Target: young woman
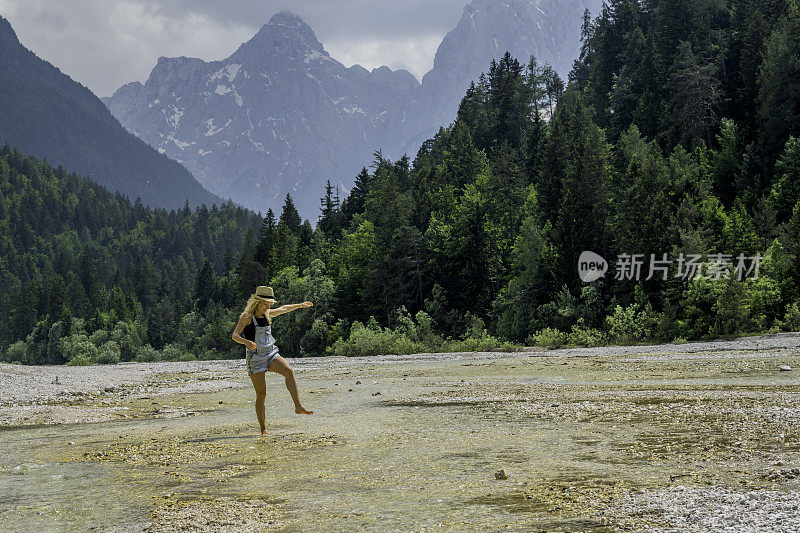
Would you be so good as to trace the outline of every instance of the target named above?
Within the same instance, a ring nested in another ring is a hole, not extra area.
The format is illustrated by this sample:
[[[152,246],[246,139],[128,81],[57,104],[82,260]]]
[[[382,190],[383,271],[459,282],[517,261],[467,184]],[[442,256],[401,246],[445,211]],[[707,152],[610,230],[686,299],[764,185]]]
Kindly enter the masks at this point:
[[[274,309],[270,308],[276,301],[271,287],[259,286],[249,299],[232,334],[233,340],[246,346],[246,362],[249,375],[256,392],[255,408],[262,435],[267,435],[265,420],[265,405],[266,391],[265,374],[267,370],[281,374],[285,379],[285,383],[295,405],[295,412],[299,414],[313,414],[313,411],[307,409],[301,404],[293,371],[287,361],[278,354],[278,349],[271,334],[271,323],[272,317],[302,308],[310,307],[314,304],[309,301],[298,304],[288,304]]]

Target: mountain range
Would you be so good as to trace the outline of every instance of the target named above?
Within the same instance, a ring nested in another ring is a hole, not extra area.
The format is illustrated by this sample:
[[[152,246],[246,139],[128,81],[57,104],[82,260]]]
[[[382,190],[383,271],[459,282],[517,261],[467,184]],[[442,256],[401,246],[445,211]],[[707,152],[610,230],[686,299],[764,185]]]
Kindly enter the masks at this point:
[[[103,103],[88,89],[33,53],[22,45],[8,20],[0,16],[0,134],[0,144],[8,143],[24,153],[47,159],[49,163],[62,166],[69,171],[86,175],[107,188],[127,195],[132,200],[139,196],[145,204],[169,208],[180,208],[188,201],[191,206],[225,202],[222,198],[208,192],[185,167],[157,151],[123,128]]]
[[[145,83],[129,82],[103,101],[120,123],[151,146],[186,166],[209,191],[259,211],[278,210],[287,192],[291,194],[302,216],[315,221],[326,180],[347,191],[359,170],[370,163],[374,150],[394,159],[407,152],[412,158],[422,141],[453,120],[467,86],[507,51],[524,62],[533,54],[540,63],[548,62],[564,78],[578,54],[584,9],[597,14],[602,0],[475,0],[466,6],[457,26],[445,36],[436,53],[433,67],[420,82],[407,71],[380,67],[370,71],[358,65],[347,67],[331,57],[302,18],[285,11],[277,13],[250,39],[225,60],[209,62],[186,57],[160,58]]]

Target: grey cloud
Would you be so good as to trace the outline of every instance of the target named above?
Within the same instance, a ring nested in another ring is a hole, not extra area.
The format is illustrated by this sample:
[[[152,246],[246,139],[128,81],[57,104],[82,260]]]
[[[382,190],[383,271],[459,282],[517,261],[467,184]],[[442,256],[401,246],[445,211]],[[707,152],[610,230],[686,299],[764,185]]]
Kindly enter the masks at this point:
[[[354,0],[102,0],[71,0],[54,2],[50,0],[0,0],[0,14],[9,18],[24,45],[94,91],[98,96],[107,96],[124,83],[146,79],[159,56],[188,56],[214,60],[226,57],[251,36],[277,12],[286,9],[300,15],[312,28],[331,55],[347,65],[359,63],[368,68],[384,65],[407,69],[420,78],[432,65],[436,47],[444,34],[455,26],[468,0],[406,0],[402,1]]]

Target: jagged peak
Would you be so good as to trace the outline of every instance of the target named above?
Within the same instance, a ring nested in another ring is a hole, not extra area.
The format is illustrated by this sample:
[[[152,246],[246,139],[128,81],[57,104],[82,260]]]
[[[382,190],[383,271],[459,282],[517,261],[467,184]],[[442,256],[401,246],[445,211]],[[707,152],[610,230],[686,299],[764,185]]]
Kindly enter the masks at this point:
[[[288,24],[300,26],[308,26],[301,17],[288,10],[281,10],[272,16],[267,24],[268,25],[275,25]]]
[[[277,13],[271,17],[268,23],[264,24],[254,36],[242,45],[229,59],[244,62],[246,57],[258,57],[264,53],[271,54],[277,46],[285,51],[290,50],[291,57],[309,62],[316,59],[327,60],[332,59],[317,38],[311,27],[298,16],[285,10]]]
[[[299,16],[287,10],[282,10],[273,15],[268,22],[261,27],[257,33],[250,41],[257,41],[259,37],[263,37],[277,33],[302,34],[306,33],[314,36],[315,41],[316,37],[310,26]]]
[[[15,44],[20,44],[16,33],[8,20],[0,15],[0,42],[9,42]]]

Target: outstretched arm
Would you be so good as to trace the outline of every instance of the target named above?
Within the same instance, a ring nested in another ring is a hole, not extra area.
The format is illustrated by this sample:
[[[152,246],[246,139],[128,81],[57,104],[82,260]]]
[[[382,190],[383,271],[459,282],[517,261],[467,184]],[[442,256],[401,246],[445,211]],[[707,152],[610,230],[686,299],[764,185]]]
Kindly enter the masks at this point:
[[[275,316],[293,311],[299,309],[313,306],[313,302],[307,301],[302,303],[296,304],[287,304],[274,309],[269,309],[269,314],[271,318]]]

